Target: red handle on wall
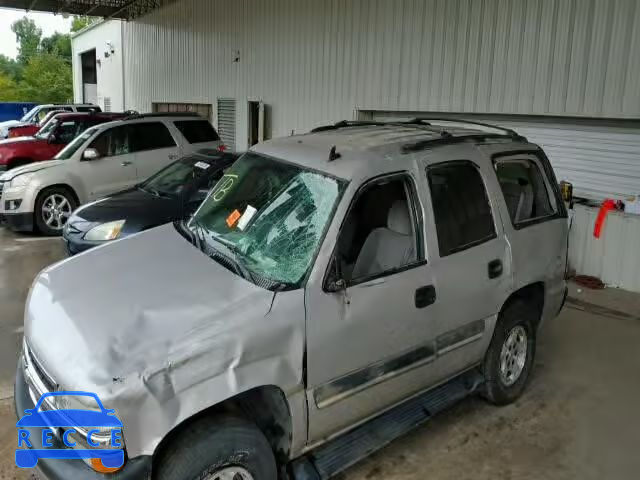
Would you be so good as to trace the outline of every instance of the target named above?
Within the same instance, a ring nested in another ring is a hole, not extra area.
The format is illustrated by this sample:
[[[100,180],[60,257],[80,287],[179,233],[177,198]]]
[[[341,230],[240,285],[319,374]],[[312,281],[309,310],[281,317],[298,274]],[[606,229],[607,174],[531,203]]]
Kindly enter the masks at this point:
[[[615,209],[616,205],[615,201],[610,199],[606,199],[601,206],[596,220],[593,234],[595,238],[599,239],[601,235],[602,230],[606,217],[610,211]]]

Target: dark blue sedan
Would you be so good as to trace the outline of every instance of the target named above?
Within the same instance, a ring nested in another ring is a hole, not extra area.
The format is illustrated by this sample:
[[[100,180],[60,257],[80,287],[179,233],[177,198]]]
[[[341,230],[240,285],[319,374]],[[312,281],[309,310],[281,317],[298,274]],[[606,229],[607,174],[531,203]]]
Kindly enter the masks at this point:
[[[213,149],[203,149],[196,153],[182,158],[163,169],[142,183],[133,188],[93,202],[83,206],[74,212],[67,222],[63,230],[63,238],[68,254],[72,255],[123,237],[188,216],[200,205],[210,190],[222,176],[224,171],[238,158],[238,154],[223,152]]]

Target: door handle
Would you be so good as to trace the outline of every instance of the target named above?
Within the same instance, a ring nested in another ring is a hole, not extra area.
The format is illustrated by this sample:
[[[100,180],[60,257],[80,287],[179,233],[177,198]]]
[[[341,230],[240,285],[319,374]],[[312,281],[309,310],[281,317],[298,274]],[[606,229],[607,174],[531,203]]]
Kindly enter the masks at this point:
[[[415,293],[415,306],[420,309],[428,306],[436,302],[436,291],[434,285],[429,285],[418,288]]]
[[[132,164],[132,162],[130,161],[122,161],[121,164],[121,166],[128,166]]]
[[[493,279],[498,277],[502,275],[503,271],[503,265],[501,260],[500,259],[497,259],[490,261],[488,265],[488,275],[490,279]]]

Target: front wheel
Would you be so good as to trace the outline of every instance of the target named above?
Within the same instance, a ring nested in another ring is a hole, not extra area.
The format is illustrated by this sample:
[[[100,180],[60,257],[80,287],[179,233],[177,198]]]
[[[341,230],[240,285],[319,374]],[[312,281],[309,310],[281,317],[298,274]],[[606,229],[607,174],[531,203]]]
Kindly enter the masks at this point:
[[[515,300],[505,307],[499,316],[491,343],[485,357],[484,366],[485,385],[484,396],[492,403],[499,405],[505,405],[513,402],[523,393],[529,378],[534,363],[536,344],[536,331],[534,326],[536,323],[537,309],[526,302],[519,300]]]
[[[34,214],[36,227],[42,234],[52,236],[61,235],[64,225],[77,206],[77,202],[71,192],[65,188],[54,187],[45,190],[39,194],[35,205]]]
[[[154,468],[156,480],[277,480],[277,470],[274,455],[266,438],[255,425],[241,418],[226,415],[201,419],[178,434],[160,455]]]

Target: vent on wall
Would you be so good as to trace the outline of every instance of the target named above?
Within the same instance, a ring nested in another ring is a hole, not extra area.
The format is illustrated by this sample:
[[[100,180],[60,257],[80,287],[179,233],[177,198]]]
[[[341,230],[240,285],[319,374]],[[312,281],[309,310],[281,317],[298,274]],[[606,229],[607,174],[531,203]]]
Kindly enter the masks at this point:
[[[217,106],[218,133],[225,145],[231,150],[235,150],[236,146],[236,103],[235,99],[231,99],[219,98]]]
[[[104,111],[107,112],[111,112],[111,98],[109,97],[104,97],[103,102],[104,100]]]

